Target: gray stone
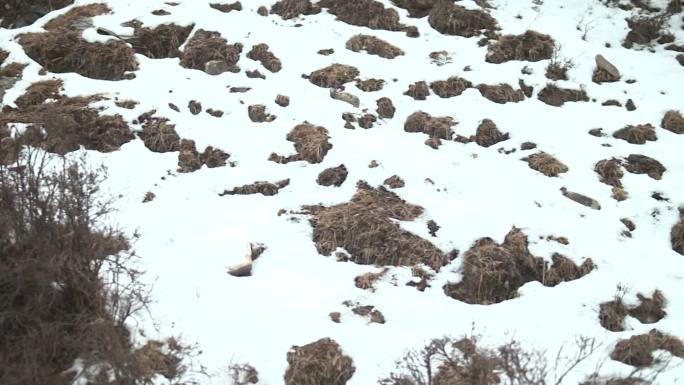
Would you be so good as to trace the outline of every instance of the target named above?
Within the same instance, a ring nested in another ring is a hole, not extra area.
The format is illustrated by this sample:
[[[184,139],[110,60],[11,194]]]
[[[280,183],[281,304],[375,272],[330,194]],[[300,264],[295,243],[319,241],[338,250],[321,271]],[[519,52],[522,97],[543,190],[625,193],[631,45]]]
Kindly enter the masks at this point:
[[[620,78],[620,74],[619,70],[604,57],[603,56],[599,54],[600,55],[596,55],[595,59],[597,67],[602,70],[608,73],[612,76],[616,78]]]
[[[218,75],[228,71],[232,69],[225,61],[221,60],[212,60],[205,63],[204,70],[207,74],[214,75]]]
[[[357,108],[359,107],[360,103],[359,98],[351,94],[346,92],[338,91],[331,89],[330,92],[330,97],[336,100],[339,100],[348,103]]]
[[[585,206],[597,210],[601,209],[599,202],[594,199],[584,195],[575,192],[569,191],[563,186],[560,190],[565,197]]]

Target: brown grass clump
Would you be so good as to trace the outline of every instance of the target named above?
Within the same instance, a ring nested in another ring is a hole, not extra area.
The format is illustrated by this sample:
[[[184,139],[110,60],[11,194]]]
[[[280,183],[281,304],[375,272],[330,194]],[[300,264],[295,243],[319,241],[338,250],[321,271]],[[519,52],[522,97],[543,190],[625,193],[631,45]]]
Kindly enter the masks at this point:
[[[105,43],[89,43],[81,37],[80,32],[59,30],[54,32],[23,34],[19,36],[19,41],[27,55],[40,64],[48,71],[56,73],[74,72],[89,78],[105,80],[121,80],[126,78],[126,72],[137,70],[138,64],[135,58],[133,49],[121,40],[112,40]]]
[[[361,128],[367,129],[372,128],[374,124],[377,120],[376,116],[372,114],[364,114],[358,119],[358,123]]]
[[[426,98],[430,93],[427,83],[424,81],[420,81],[410,85],[409,86],[408,90],[403,94],[411,97],[416,100],[426,100]]]
[[[549,105],[558,107],[562,106],[566,102],[570,102],[589,101],[589,98],[584,90],[580,90],[561,88],[558,87],[553,84],[547,84],[538,94],[537,96],[539,100]]]
[[[562,80],[568,80],[567,71],[570,68],[562,63],[550,63],[546,68],[545,76],[549,79],[555,81]]]
[[[282,69],[282,65],[280,60],[270,51],[268,45],[261,43],[253,46],[251,50],[247,53],[247,57],[253,60],[258,61],[268,70],[273,73],[277,73]]]
[[[228,67],[235,67],[239,60],[243,47],[241,43],[228,44],[226,39],[222,38],[219,32],[211,31],[206,31],[199,28],[186,44],[184,50],[181,55],[181,66],[187,68],[205,71],[207,63],[215,61],[221,61]]]
[[[290,98],[289,97],[284,95],[278,94],[275,99],[275,103],[282,107],[286,107],[289,106],[290,102]]]
[[[361,180],[357,185],[357,192],[349,202],[328,207],[320,206],[305,206],[304,211],[311,215],[310,222],[313,228],[313,239],[320,254],[329,255],[339,247],[344,248],[350,255],[350,260],[358,264],[367,264],[401,266],[411,266],[422,262],[436,271],[449,262],[449,257],[431,243],[402,228],[392,220],[411,221],[422,215],[423,211],[421,207],[407,203],[394,193],[383,187],[373,188]]]
[[[676,252],[680,254],[684,255],[684,209],[680,209],[680,221],[673,226],[671,230],[671,241],[672,249]]]
[[[286,137],[288,141],[294,142],[295,149],[297,154],[285,157],[275,154],[271,154],[269,160],[279,163],[288,163],[294,161],[299,161],[304,160],[310,163],[320,163],[332,146],[329,142],[328,130],[321,126],[315,126],[307,122],[305,122],[294,127]]]
[[[365,290],[375,291],[375,286],[376,282],[385,276],[389,270],[388,268],[385,268],[379,272],[375,273],[371,272],[365,273],[354,278],[355,286],[358,288]]]
[[[593,72],[592,75],[592,81],[599,84],[607,82],[616,82],[620,80],[620,79],[621,78],[613,76],[610,72],[604,70],[597,67]]]
[[[549,177],[556,177],[560,174],[568,171],[568,167],[564,164],[549,154],[542,152],[537,153],[523,158],[521,160],[528,162],[529,167]]]
[[[364,80],[358,79],[356,81],[356,87],[361,90],[365,92],[373,92],[381,90],[384,87],[385,81],[381,79],[377,79],[371,78],[373,79],[368,79]]]
[[[617,297],[612,301],[603,303],[600,305],[599,316],[599,322],[604,328],[610,331],[617,332],[625,330],[624,323],[624,319],[628,314],[628,310],[621,297]]]
[[[684,134],[684,118],[679,111],[671,110],[666,112],[661,122],[661,127],[672,132],[676,134]]]
[[[7,0],[3,2],[3,10],[0,24],[0,28],[7,28],[11,29],[24,27],[30,25],[43,16],[54,10],[60,9],[72,4],[74,0],[35,0],[31,1],[21,0]]]
[[[353,304],[349,303],[350,306],[354,306],[351,309],[354,314],[358,315],[367,319],[369,323],[374,323],[383,324],[386,322],[383,314],[377,309],[372,305],[367,305]]]
[[[417,111],[410,115],[407,119],[404,125],[404,131],[412,133],[419,132],[427,134],[432,138],[436,138],[450,140],[453,138],[453,131],[451,127],[455,125],[456,123],[452,117],[434,117],[422,111]]]
[[[594,170],[599,176],[601,182],[618,188],[622,187],[621,179],[624,174],[621,168],[622,164],[622,160],[615,158],[610,159],[605,159],[600,161],[595,164]]]
[[[405,28],[400,22],[398,12],[392,8],[385,8],[383,4],[377,1],[371,0],[321,0],[317,4],[323,8],[328,8],[329,13],[337,16],[337,19],[351,25],[360,26],[364,26],[373,29],[378,29],[392,31],[399,31]]]
[[[508,84],[503,83],[498,85],[491,85],[481,84],[476,87],[480,92],[482,96],[495,103],[504,104],[508,102],[512,102],[516,103],[524,100],[525,96],[522,90],[516,90]]]
[[[251,184],[236,187],[231,190],[225,190],[218,196],[233,195],[245,195],[260,194],[266,196],[272,196],[278,194],[281,189],[288,186],[290,182],[289,178],[284,180],[278,181],[273,183],[262,181],[258,181]]]
[[[396,111],[396,109],[393,104],[391,99],[387,97],[382,97],[376,101],[377,106],[377,110],[378,116],[384,119],[389,119],[393,118]]]
[[[16,81],[16,79],[6,79],[9,78],[21,78],[24,70],[27,65],[22,63],[13,62],[6,65],[0,69],[0,78],[7,78],[2,80],[6,81],[8,80],[13,85]],[[7,89],[11,88],[11,86],[3,86],[2,89]]]
[[[394,175],[384,180],[383,185],[385,185],[391,188],[392,189],[401,188],[405,186],[405,182],[402,178],[397,175]]]
[[[494,31],[498,29],[497,22],[490,14],[484,11],[464,8],[449,0],[439,0],[430,11],[428,21],[432,28],[445,35],[454,35],[466,37],[479,36],[483,30]]]
[[[15,101],[15,103],[19,109],[24,109],[36,105],[43,104],[46,100],[51,99],[57,100],[63,98],[60,94],[63,85],[63,81],[59,79],[55,80],[49,80],[37,82],[30,85],[22,96],[18,97]]]
[[[242,9],[242,4],[239,2],[241,1],[237,1],[233,3],[211,3],[208,5],[212,8],[224,13],[228,13],[232,11],[241,11]]]
[[[546,59],[551,59],[553,55],[555,44],[554,40],[548,35],[529,30],[521,35],[506,35],[502,36],[493,44],[489,45],[486,57],[487,62],[498,64],[512,60],[527,61],[535,62]]]
[[[320,13],[320,7],[317,5],[313,5],[310,0],[280,0],[271,7],[270,13],[279,15],[285,20],[291,19],[303,15],[311,15]]]
[[[355,367],[351,358],[343,353],[340,347],[334,340],[328,338],[324,338],[303,346],[293,346],[287,354],[288,367],[284,377],[284,381],[286,385],[345,385],[355,372]]]
[[[177,171],[181,173],[186,173],[193,172],[200,169],[202,165],[206,165],[209,168],[221,167],[226,165],[226,160],[230,158],[230,155],[222,150],[211,146],[206,147],[203,153],[198,153],[194,140],[181,139],[179,146],[178,167]]]
[[[666,303],[666,299],[661,291],[655,290],[653,293],[651,298],[649,298],[640,293],[636,294],[640,304],[637,306],[629,309],[629,315],[637,319],[642,323],[647,324],[652,324],[657,322],[664,318],[667,314],[663,309]]]
[[[479,145],[485,147],[489,147],[500,142],[504,141],[509,139],[509,134],[500,132],[497,127],[495,123],[489,119],[483,119],[477,129],[476,134],[471,140],[475,141]]]
[[[197,115],[202,112],[202,104],[199,102],[194,100],[190,100],[188,104],[188,108],[192,115]]]
[[[134,109],[137,104],[138,106],[139,102],[132,100],[126,99],[128,100],[123,100],[115,101],[115,105],[118,107],[126,109]]]
[[[581,266],[577,266],[567,258],[559,254],[553,254],[553,264],[549,267],[547,262],[541,257],[534,257],[528,249],[528,242],[527,237],[520,229],[513,227],[502,244],[498,244],[490,238],[483,238],[475,242],[471,248],[464,255],[464,260],[462,270],[463,278],[461,282],[455,284],[449,283],[444,286],[444,290],[447,295],[464,302],[472,304],[490,304],[497,303],[517,297],[517,289],[529,281],[538,281],[547,286],[554,286],[562,282],[578,279],[592,271],[594,267],[592,260],[588,258]]]
[[[248,106],[248,115],[251,121],[259,123],[266,122],[271,122],[275,120],[276,116],[266,112],[266,106],[258,104],[259,105],[252,105]]]
[[[398,7],[402,8],[407,10],[409,14],[408,16],[412,18],[422,18],[428,15],[432,9],[439,0],[392,0],[392,3]]]
[[[342,164],[336,167],[327,168],[320,173],[317,178],[317,184],[324,186],[331,186],[340,187],[346,180],[348,173],[348,171],[344,164]]]
[[[179,151],[180,149],[180,141],[181,139],[175,130],[175,125],[169,123],[169,119],[156,117],[150,119],[143,124],[143,130],[138,134],[148,149],[152,151],[161,153]]]
[[[138,53],[153,59],[166,58],[174,58],[180,56],[179,48],[187,39],[195,25],[181,26],[173,24],[162,24],[152,29],[135,25],[134,32],[135,38],[131,41],[133,49]]]
[[[350,38],[346,43],[346,48],[354,52],[365,51],[369,54],[379,56],[383,58],[392,59],[400,55],[404,55],[404,51],[397,47],[383,40],[371,35],[358,34]]]
[[[1,49],[0,50],[0,66],[2,65],[9,55],[9,53],[8,52]]]
[[[430,83],[430,87],[435,94],[442,98],[447,98],[461,95],[468,88],[472,87],[472,83],[465,79],[456,76],[452,76],[445,80],[435,81]]]
[[[611,358],[620,362],[637,367],[646,367],[650,366],[655,362],[652,353],[656,350],[666,350],[675,356],[684,358],[684,345],[680,339],[674,336],[663,333],[653,328],[649,333],[633,336],[628,339],[620,340],[616,345],[611,355]]]
[[[312,72],[309,76],[309,81],[317,86],[325,88],[340,88],[346,83],[350,82],[360,75],[357,68],[352,66],[340,64],[333,64],[329,66]]]
[[[657,139],[654,126],[650,124],[644,124],[642,125],[629,125],[621,129],[614,132],[612,137],[624,140],[632,144],[644,144],[648,141],[656,141]]]
[[[669,16],[665,14],[655,14],[657,15],[635,16],[627,20],[627,24],[630,29],[622,45],[627,48],[632,48],[634,44],[646,45],[650,43],[651,41],[659,38]]]
[[[54,31],[61,29],[72,29],[81,30],[85,29],[90,22],[89,22],[92,17],[105,14],[112,11],[104,4],[98,3],[81,6],[73,7],[67,12],[48,21],[43,27],[45,30]]]
[[[630,154],[627,158],[625,167],[628,172],[636,174],[646,174],[653,179],[658,180],[662,179],[662,175],[667,169],[657,160],[644,155],[634,154]]]

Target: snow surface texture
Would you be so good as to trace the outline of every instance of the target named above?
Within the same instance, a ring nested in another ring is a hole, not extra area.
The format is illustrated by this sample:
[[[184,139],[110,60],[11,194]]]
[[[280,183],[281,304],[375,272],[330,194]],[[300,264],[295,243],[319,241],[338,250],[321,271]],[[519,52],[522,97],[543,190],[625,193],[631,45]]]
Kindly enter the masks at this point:
[[[459,336],[475,328],[489,345],[516,338],[529,348],[545,349],[551,362],[562,345],[570,349],[576,335],[595,337],[604,346],[563,383],[576,384],[605,359],[602,374],[628,373],[632,368],[607,358],[616,341],[655,328],[684,338],[684,257],[671,250],[669,232],[684,201],[684,137],[659,128],[665,111],[684,108],[684,70],[660,44],[653,51],[621,48],[631,12],[606,7],[596,0],[534,1],[490,0],[502,34],[518,34],[530,29],[551,35],[574,64],[559,87],[583,89],[595,100],[552,107],[535,97],[548,81],[543,74],[548,61],[485,63],[486,47],[478,47],[478,39],[442,35],[429,26],[427,19],[409,19],[405,10],[398,9],[403,23],[419,27],[420,37],[347,25],[326,12],[285,21],[276,15],[258,16],[257,7],[273,5],[274,0],[243,0],[243,10],[223,13],[210,8],[206,0],[181,1],[174,7],[160,1],[105,0],[113,12],[93,18],[94,25],[124,35],[133,31],[119,24],[137,18],[147,27],[171,22],[219,32],[231,43],[242,42],[241,72],[212,75],[180,67],[178,59],[152,59],[136,54],[140,66],[133,80],[113,82],[89,79],[73,73],[38,75],[40,66],[27,57],[13,36],[25,32],[41,31],[44,22],[71,9],[55,11],[26,28],[0,31],[0,47],[10,53],[8,60],[29,63],[22,80],[6,93],[3,102],[10,105],[33,81],[63,78],[67,96],[102,93],[112,99],[96,103],[130,121],[150,109],[171,120],[181,137],[195,140],[200,151],[208,144],[228,151],[236,165],[178,174],[176,153],[154,154],[137,139],[108,155],[89,151],[89,161],[109,167],[108,191],[122,196],[113,222],[141,235],[135,245],[147,272],[145,280],[153,285],[152,319],[140,318],[137,325],[149,338],[177,334],[202,348],[198,359],[209,374],[196,376],[202,384],[227,384],[229,363],[247,362],[257,368],[262,384],[282,384],[288,348],[330,336],[354,359],[356,371],[348,385],[369,384],[388,374],[406,349],[419,348],[430,339],[446,335]],[[277,214],[280,209],[299,210],[302,205],[322,203],[327,206],[349,201],[359,179],[375,187],[394,174],[405,180],[405,187],[393,190],[405,200],[426,208],[422,218],[400,225],[448,252],[455,248],[464,253],[476,239],[489,236],[499,243],[513,225],[523,229],[533,254],[547,258],[557,251],[579,263],[590,256],[599,269],[580,279],[548,288],[534,281],[519,289],[520,297],[493,305],[470,305],[445,296],[442,285],[460,280],[461,257],[442,269],[423,293],[404,284],[411,279],[410,267],[393,267],[373,292],[354,287],[354,277],[379,268],[340,262],[317,254],[307,217]],[[660,289],[668,300],[666,317],[654,325],[628,319],[626,332],[607,332],[598,322],[599,304],[612,299],[618,284],[630,288],[630,296]],[[483,118],[491,119],[511,138],[488,148],[445,140],[437,151],[424,144],[427,135],[403,132],[406,117],[419,109],[433,116],[452,116],[457,122],[454,133],[469,137]],[[402,95],[413,82],[443,80],[457,75],[476,84],[509,83],[517,89],[518,79],[535,88],[535,95],[519,103],[495,104],[471,87],[458,97],[442,99],[433,93],[424,102]],[[328,89],[317,87],[300,76],[334,63],[351,64],[361,71],[360,79],[379,78],[387,81],[382,91],[363,93],[350,82],[345,89],[360,98],[359,109],[330,98]],[[667,169],[660,181],[626,172],[622,182],[630,197],[620,203],[611,198],[611,187],[601,183],[593,169],[596,161],[639,153],[658,159]],[[333,146],[321,164],[302,162],[279,164],[267,160],[270,153],[292,154],[294,143],[284,140],[289,131],[304,120],[327,128]],[[370,129],[345,130],[342,112],[376,111],[376,99],[389,96],[397,109],[394,119],[380,120]],[[391,60],[345,49],[345,41],[359,33],[374,35],[402,49],[406,54]],[[569,171],[553,179],[531,169],[520,158],[538,150],[520,151],[520,144],[530,141],[568,166]],[[629,124],[654,124],[659,140],[636,146],[609,135]],[[291,183],[276,195],[217,195],[224,190],[255,182],[288,179]],[[256,260],[252,277],[236,278],[225,273],[228,267],[242,262],[247,242],[265,243],[267,250]],[[621,82],[598,84],[591,82],[596,54],[602,54],[621,70]],[[245,56],[254,44],[267,43],[284,68],[273,74]],[[345,299],[376,306],[386,316],[386,324],[370,324],[341,305]],[[321,170],[343,164],[350,173],[340,188],[319,186],[315,181]],[[252,123],[246,106],[263,103],[278,118],[270,123]],[[598,200],[601,211],[582,206],[561,195],[561,186]],[[205,113],[193,115],[186,109],[190,99],[226,113],[220,119]],[[637,110],[600,106],[604,100],[632,98]],[[440,66],[430,63],[429,53],[446,49],[452,61]],[[681,18],[673,17],[669,24],[678,44],[684,43]],[[684,377],[684,365],[660,376],[663,385]],[[631,238],[623,236],[622,218],[630,218],[638,225]],[[113,97],[140,102],[132,111],[116,107]],[[426,224],[431,218],[442,227],[434,238],[429,235]],[[291,97],[287,109],[274,104],[278,93]],[[267,79],[246,78],[244,70],[260,69]],[[539,239],[550,235],[568,237],[569,245]],[[598,138],[586,133],[600,126],[609,136]],[[248,93],[229,93],[229,86],[252,87]],[[332,323],[327,314],[342,311],[342,323]],[[148,190],[157,196],[152,202],[141,203]],[[670,201],[656,201],[650,196],[659,191]],[[315,52],[329,47],[336,51],[327,57]],[[171,15],[153,16],[155,9],[166,9]],[[509,155],[496,150],[500,147],[519,150]],[[180,106],[180,113],[168,108],[168,102]],[[460,1],[469,8],[480,8],[471,1]],[[525,65],[533,71],[529,76],[520,73]],[[368,168],[370,160],[378,160],[380,167]]]

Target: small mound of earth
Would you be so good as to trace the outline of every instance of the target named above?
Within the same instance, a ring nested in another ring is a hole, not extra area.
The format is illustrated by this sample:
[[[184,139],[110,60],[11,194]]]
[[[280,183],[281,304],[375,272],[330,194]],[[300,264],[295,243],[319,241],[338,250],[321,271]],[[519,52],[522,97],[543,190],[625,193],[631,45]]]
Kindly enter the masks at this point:
[[[661,127],[672,132],[676,134],[684,134],[684,118],[679,111],[671,110],[666,112],[661,122]]]
[[[294,143],[297,154],[288,156],[283,156],[272,153],[268,160],[283,164],[295,161],[306,161],[309,163],[320,163],[332,146],[328,141],[328,130],[320,126],[315,126],[307,122],[296,126],[287,135],[286,139]]]
[[[346,180],[348,173],[348,171],[344,164],[342,164],[336,167],[327,168],[320,173],[317,178],[317,184],[324,186],[329,186],[340,187]]]
[[[525,98],[524,92],[520,89],[516,90],[508,84],[503,83],[498,85],[491,85],[481,84],[476,87],[480,92],[482,96],[491,101],[500,104],[504,104],[510,102],[516,103],[524,100]]]
[[[279,193],[280,189],[287,187],[290,183],[289,178],[272,183],[264,181],[258,181],[251,184],[236,187],[231,190],[225,190],[218,196],[233,195],[245,195],[260,194],[266,196],[273,196]]]
[[[639,322],[646,324],[652,324],[657,322],[666,316],[664,309],[666,302],[665,298],[662,292],[655,290],[651,298],[646,297],[642,294],[638,292],[637,297],[640,303],[638,306],[630,306],[624,303],[621,297],[617,297],[612,301],[600,304],[599,320],[601,325],[608,330],[615,332],[625,331],[624,320],[627,315],[631,316],[639,320]]]
[[[335,385],[345,385],[349,379],[353,376],[355,369],[352,358],[344,354],[338,343],[329,338],[324,338],[303,346],[293,346],[287,354],[288,367],[285,373],[284,380],[285,385],[312,385],[316,384]]]
[[[394,117],[396,110],[391,99],[387,97],[382,97],[376,101],[377,106],[377,110],[378,116],[384,119],[390,119]]]
[[[451,127],[457,124],[452,117],[447,116],[443,117],[434,117],[422,111],[417,111],[407,117],[404,127],[404,132],[415,133],[419,132],[427,134],[431,138],[435,138],[447,140],[451,140],[453,137],[453,131]]]
[[[352,66],[341,64],[332,64],[332,65],[312,72],[309,76],[309,81],[313,84],[325,88],[340,88],[346,83],[350,82],[359,76],[359,72],[357,68]]]
[[[481,31],[495,32],[498,28],[497,21],[488,13],[482,10],[474,9],[469,9],[456,4],[452,1],[448,0],[439,0],[434,6],[429,13],[428,22],[432,28],[445,35],[453,35],[465,37],[480,36],[483,32]]]
[[[166,58],[174,58],[180,56],[179,48],[188,38],[195,25],[181,26],[173,24],[164,24],[153,28],[144,28],[138,25],[134,26],[134,34],[135,38],[131,41],[132,46],[135,52],[153,59]]]
[[[201,154],[197,151],[195,142],[193,140],[185,139],[181,139],[178,160],[178,167],[177,171],[181,173],[189,173],[198,170],[204,165],[205,165],[209,168],[221,167],[226,165],[226,160],[229,159],[230,155],[222,150],[210,146],[206,147],[205,151]]]
[[[381,79],[376,79],[368,79],[364,80],[358,79],[356,81],[356,87],[361,90],[365,92],[373,92],[382,90],[384,86],[385,81]]]
[[[412,266],[421,262],[437,271],[449,262],[449,257],[431,243],[401,228],[395,221],[412,221],[422,215],[423,211],[421,207],[407,203],[394,193],[382,187],[374,188],[361,180],[357,185],[357,192],[349,202],[327,207],[320,205],[303,207],[304,212],[311,215],[310,222],[313,228],[313,240],[319,253],[323,255],[330,255],[339,247],[344,248],[350,255],[349,259],[355,263],[365,265],[370,264],[400,266]]]
[[[208,65],[217,65],[219,62],[227,71],[231,68],[235,68],[239,60],[243,47],[241,43],[236,43],[229,45],[219,32],[198,29],[195,33],[187,42],[182,53],[180,64],[185,68],[200,70],[207,72]]]
[[[420,81],[410,85],[409,86],[408,90],[403,94],[411,97],[416,100],[426,100],[427,96],[429,96],[430,92],[427,83],[424,81]]]
[[[318,5],[313,5],[310,0],[280,0],[271,7],[270,13],[279,15],[282,19],[287,20],[298,17],[302,15],[311,15],[320,13],[321,9]]]
[[[630,154],[626,159],[626,163],[625,168],[628,172],[636,174],[646,174],[653,179],[658,180],[662,179],[662,175],[667,169],[657,160],[647,156],[638,154]]]
[[[551,59],[554,51],[555,43],[553,39],[548,35],[542,34],[535,31],[528,30],[524,34],[518,35],[506,35],[502,36],[495,42],[489,45],[486,57],[486,62],[497,64],[513,60],[535,62],[547,59]]]
[[[578,102],[582,101],[585,102],[589,101],[589,98],[584,90],[569,89],[565,88],[560,88],[553,84],[548,84],[538,93],[537,98],[541,101],[552,106],[558,107],[562,106],[566,102]]]
[[[465,79],[456,76],[452,76],[445,80],[441,80],[430,83],[430,89],[441,98],[448,98],[461,95],[465,90],[472,87],[472,83]]]
[[[269,50],[269,45],[262,43],[253,46],[251,50],[247,53],[247,57],[252,60],[259,61],[262,65],[266,69],[273,73],[277,73],[282,69],[282,65],[280,60]]]
[[[560,174],[568,171],[568,167],[564,164],[549,154],[542,151],[532,155],[523,158],[520,160],[526,161],[531,169],[533,169],[549,177],[556,177]]]
[[[650,124],[644,124],[642,125],[629,125],[623,128],[618,130],[613,133],[613,137],[615,138],[624,140],[632,144],[644,144],[648,141],[656,141],[657,139],[654,126]]]
[[[483,147],[489,147],[500,142],[510,139],[509,133],[503,133],[499,131],[496,125],[492,120],[488,119],[483,119],[477,129],[475,136],[470,138],[474,142]]]
[[[619,340],[610,356],[612,359],[636,367],[646,367],[650,366],[655,362],[652,353],[657,350],[665,350],[677,357],[684,358],[684,343],[677,337],[660,332],[656,329],[653,329],[646,334],[635,335],[627,339]]]
[[[354,52],[365,51],[369,54],[379,56],[383,58],[392,59],[398,56],[404,55],[404,51],[397,47],[383,40],[371,35],[358,34],[349,39],[346,43],[346,48]]]

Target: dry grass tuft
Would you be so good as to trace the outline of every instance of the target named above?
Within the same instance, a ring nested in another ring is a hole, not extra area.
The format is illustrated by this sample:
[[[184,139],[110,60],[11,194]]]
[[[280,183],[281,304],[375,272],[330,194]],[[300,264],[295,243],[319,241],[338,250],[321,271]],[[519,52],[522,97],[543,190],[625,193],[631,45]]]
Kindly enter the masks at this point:
[[[621,159],[613,158],[609,159],[602,160],[596,163],[594,170],[599,176],[601,182],[618,188],[622,188],[621,178],[625,175],[621,169],[622,163]]]
[[[437,4],[438,0],[392,0],[392,3],[396,6],[407,10],[410,18],[422,18],[428,16],[433,7]]]
[[[654,126],[650,124],[644,124],[642,125],[629,125],[623,128],[618,130],[613,133],[613,137],[615,138],[624,140],[632,144],[644,144],[648,141],[656,141],[657,139]]]
[[[453,76],[445,80],[435,81],[430,83],[430,87],[435,94],[442,98],[447,98],[461,95],[468,88],[472,87],[472,83],[465,79],[459,77]]]
[[[434,117],[422,111],[417,111],[407,117],[407,119],[404,125],[404,131],[412,133],[421,132],[427,134],[432,138],[437,138],[447,140],[451,140],[453,137],[453,133],[452,126],[457,125],[453,118],[448,116],[444,117]]]
[[[231,190],[225,190],[218,196],[233,195],[245,195],[260,194],[266,196],[273,196],[279,193],[280,189],[287,187],[290,183],[289,178],[272,183],[263,181],[258,181],[251,184],[236,187]]]
[[[510,137],[508,133],[503,133],[499,131],[496,125],[492,120],[488,119],[483,119],[477,129],[476,135],[470,139],[475,142],[479,145],[485,147],[489,147],[493,145],[506,140]]]
[[[340,347],[334,340],[328,338],[324,338],[303,346],[293,346],[287,354],[288,367],[284,377],[284,381],[286,385],[345,385],[355,372],[355,367],[351,358],[343,353]]]
[[[538,94],[537,96],[539,100],[549,105],[558,107],[562,106],[566,102],[570,102],[589,101],[589,98],[584,90],[560,88],[553,84],[547,84]]]
[[[611,358],[620,362],[637,367],[646,367],[650,366],[655,362],[652,353],[656,350],[665,350],[678,357],[684,358],[684,345],[680,339],[674,336],[663,333],[653,328],[649,333],[633,336],[628,339],[620,340],[616,345],[611,355]]]
[[[252,105],[248,106],[248,116],[252,122],[260,123],[267,122],[271,122],[275,120],[276,116],[266,112],[266,105],[256,104],[258,105]]]
[[[385,80],[372,78],[364,80],[358,79],[356,81],[356,87],[361,90],[365,92],[373,92],[378,91],[383,89],[385,82]]]
[[[178,48],[188,39],[189,35],[194,27],[194,25],[186,26],[181,26],[173,24],[163,24],[151,29],[136,24],[134,31],[135,38],[131,41],[133,49],[138,53],[153,59],[179,57],[181,53]]]
[[[2,5],[3,11],[0,23],[0,28],[21,28],[32,24],[37,20],[52,11],[63,8],[74,3],[73,0],[5,0]]]
[[[268,45],[261,43],[253,46],[251,50],[247,53],[247,57],[253,60],[258,61],[268,70],[273,73],[277,73],[282,69],[282,65],[280,60],[270,51]]]
[[[271,7],[270,13],[280,15],[282,19],[286,20],[298,17],[301,15],[311,15],[320,13],[320,7],[317,5],[313,5],[310,0],[280,0]]]
[[[49,80],[37,82],[30,85],[22,96],[18,97],[15,101],[15,103],[19,109],[23,109],[42,104],[49,99],[58,100],[62,98],[60,94],[63,85],[63,81],[59,79],[55,80]]]
[[[404,51],[397,47],[383,40],[371,35],[358,34],[349,39],[346,43],[346,48],[354,52],[365,51],[369,54],[379,56],[383,58],[392,59],[400,55],[404,55]]]
[[[358,276],[354,278],[355,286],[358,288],[365,290],[375,291],[375,286],[376,282],[385,276],[389,270],[388,268],[384,268],[379,272],[376,273],[372,272],[365,273]]]
[[[487,62],[498,64],[512,60],[527,61],[534,62],[552,58],[554,52],[555,44],[554,40],[548,35],[529,30],[520,35],[506,35],[502,36],[494,43],[489,45],[486,57]]]
[[[329,255],[339,247],[344,248],[350,255],[350,260],[358,264],[367,264],[401,266],[411,266],[422,262],[436,271],[449,262],[449,258],[431,243],[402,228],[392,220],[411,221],[423,214],[423,208],[408,203],[392,192],[383,187],[373,188],[361,180],[357,185],[357,192],[349,202],[328,207],[320,206],[305,206],[304,211],[311,216],[310,222],[313,228],[313,239],[320,254]]]
[[[676,134],[684,134],[684,118],[679,111],[671,110],[666,112],[661,122],[661,127],[672,132]]]
[[[389,119],[393,118],[396,111],[396,109],[393,104],[391,99],[387,97],[382,97],[376,101],[377,107],[376,111],[379,117],[385,119]]]
[[[288,163],[294,161],[299,161],[304,160],[310,163],[318,163],[322,162],[327,153],[332,147],[328,140],[328,130],[321,126],[315,126],[307,122],[298,125],[287,135],[286,139],[294,143],[297,154],[285,157],[273,153],[268,159],[279,163]]]
[[[627,48],[632,48],[634,44],[646,45],[659,38],[666,24],[669,15],[660,13],[659,14],[642,16],[635,16],[627,20],[627,24],[630,29],[622,45]]]
[[[508,84],[502,83],[497,85],[491,85],[481,84],[476,87],[480,92],[482,96],[495,103],[504,104],[510,102],[516,103],[524,100],[525,98],[524,92],[520,89],[516,90]]]
[[[543,152],[539,152],[523,158],[521,160],[528,162],[529,167],[549,177],[556,177],[560,174],[568,171],[568,167],[564,164],[549,154]]]
[[[50,31],[56,31],[61,29],[82,30],[90,24],[91,24],[90,19],[96,16],[110,13],[111,11],[106,4],[98,3],[74,7],[67,12],[50,20],[42,26],[44,29]]]
[[[226,161],[230,158],[230,155],[222,150],[211,146],[206,147],[203,153],[198,153],[194,140],[181,139],[179,146],[178,165],[177,171],[181,173],[189,173],[200,169],[204,165],[210,168],[222,167],[226,165]]]
[[[325,88],[340,88],[346,83],[350,82],[360,75],[357,68],[352,66],[340,64],[333,64],[329,66],[312,72],[309,76],[309,81],[317,86]]]
[[[427,96],[429,96],[430,92],[427,83],[424,81],[419,81],[415,83],[410,85],[409,86],[408,90],[403,94],[411,97],[415,100],[426,100]]]
[[[385,185],[392,189],[401,188],[405,186],[405,182],[402,178],[397,175],[393,175],[384,180],[383,185]]]
[[[340,187],[346,180],[348,173],[348,171],[344,164],[342,164],[336,167],[331,167],[324,170],[319,174],[316,181],[318,185],[325,186],[331,186]]]
[[[226,67],[231,68],[236,66],[239,60],[243,47],[241,43],[228,44],[226,39],[222,38],[219,32],[211,31],[206,31],[200,28],[186,44],[181,56],[181,66],[187,68],[205,71],[207,62],[222,61]]]
[[[673,226],[671,230],[671,241],[672,249],[676,252],[680,254],[684,255],[684,209],[680,209],[680,221]]]
[[[169,123],[169,119],[165,118],[160,118],[154,117],[146,121],[143,125],[143,130],[138,134],[148,149],[152,151],[161,153],[179,151],[180,149],[180,141],[181,139],[175,130],[175,125]]]
[[[397,11],[392,8],[385,8],[382,2],[371,0],[321,0],[316,4],[323,8],[328,8],[329,13],[337,16],[337,19],[348,24],[358,26],[364,26],[372,29],[376,29],[392,31],[400,31],[408,29],[401,22]]]
[[[644,155],[634,154],[630,154],[627,158],[625,168],[628,172],[636,174],[646,174],[653,179],[658,180],[662,179],[662,175],[667,169],[657,160]]]
[[[489,13],[481,10],[470,9],[454,4],[454,2],[449,0],[438,0],[430,12],[428,20],[430,25],[439,32],[446,35],[454,35],[466,37],[478,36],[481,35],[483,30],[492,32],[498,29],[497,22]]]

